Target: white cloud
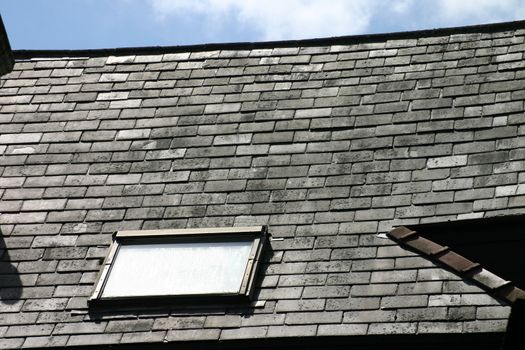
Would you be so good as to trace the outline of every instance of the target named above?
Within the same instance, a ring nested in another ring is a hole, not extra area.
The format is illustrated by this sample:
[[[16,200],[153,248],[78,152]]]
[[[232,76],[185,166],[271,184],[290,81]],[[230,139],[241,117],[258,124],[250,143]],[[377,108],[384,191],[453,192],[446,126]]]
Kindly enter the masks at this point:
[[[476,23],[480,24],[483,23],[503,21],[507,21],[511,19],[516,19],[525,16],[525,2],[522,0],[440,0],[438,8],[436,12],[435,17],[445,20],[452,21],[461,24],[461,22],[467,21],[471,24]]]
[[[355,34],[367,32],[374,6],[370,0],[263,0],[150,0],[158,19],[165,19],[171,15],[183,13],[201,14],[211,20],[213,25],[217,25],[227,18],[232,18],[239,24],[248,29],[255,30],[262,34],[262,40],[274,40],[308,38]]]
[[[397,0],[393,1],[390,1],[390,5],[393,12],[398,14],[402,14],[407,12],[411,9],[410,8],[414,6],[414,1],[416,0]]]
[[[198,18],[204,29],[213,36],[224,29],[228,32],[249,32],[258,34],[257,40],[277,40],[310,38],[423,29],[514,20],[525,17],[525,0],[520,0],[148,0],[158,20],[166,22],[176,17],[181,18],[193,16]]]

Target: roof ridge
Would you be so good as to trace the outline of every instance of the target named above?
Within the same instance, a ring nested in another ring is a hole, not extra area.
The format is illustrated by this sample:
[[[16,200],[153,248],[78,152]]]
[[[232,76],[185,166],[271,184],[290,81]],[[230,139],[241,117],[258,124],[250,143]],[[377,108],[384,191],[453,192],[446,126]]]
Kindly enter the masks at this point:
[[[164,53],[207,51],[216,50],[255,49],[308,46],[313,46],[327,44],[333,45],[342,44],[350,44],[368,42],[374,42],[392,39],[406,39],[424,36],[432,36],[447,35],[461,33],[490,32],[496,30],[525,29],[525,20],[514,21],[462,26],[394,32],[340,36],[309,39],[307,39],[254,42],[233,42],[167,46],[129,47],[73,50],[51,49],[25,49],[13,50],[14,57],[19,60],[31,58],[42,57],[85,56],[92,57],[114,55]]]

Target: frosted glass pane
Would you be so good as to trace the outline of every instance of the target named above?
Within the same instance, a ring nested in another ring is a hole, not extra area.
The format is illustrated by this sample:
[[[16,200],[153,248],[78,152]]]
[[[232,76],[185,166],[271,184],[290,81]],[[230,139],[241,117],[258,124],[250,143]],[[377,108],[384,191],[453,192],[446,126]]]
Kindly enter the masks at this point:
[[[186,243],[149,244],[137,245],[121,245],[101,297],[149,296],[160,295],[175,295],[225,293],[238,293],[240,288],[252,245],[251,241],[243,242],[220,242]]]

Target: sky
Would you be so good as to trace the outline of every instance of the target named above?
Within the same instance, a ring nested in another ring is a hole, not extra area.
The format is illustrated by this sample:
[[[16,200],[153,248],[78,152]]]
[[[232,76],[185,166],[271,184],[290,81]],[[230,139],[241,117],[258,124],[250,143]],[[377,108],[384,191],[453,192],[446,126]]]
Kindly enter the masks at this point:
[[[193,44],[300,39],[418,30],[518,20],[525,19],[525,0],[520,0],[0,0],[0,11],[13,49],[88,49],[126,47],[186,45]]]

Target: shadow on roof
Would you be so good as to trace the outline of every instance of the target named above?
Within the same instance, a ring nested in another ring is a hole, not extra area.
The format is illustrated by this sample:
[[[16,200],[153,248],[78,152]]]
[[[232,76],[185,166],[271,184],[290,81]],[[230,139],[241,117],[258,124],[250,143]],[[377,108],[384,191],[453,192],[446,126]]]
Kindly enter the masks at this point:
[[[19,273],[17,269],[10,260],[9,253],[5,243],[3,236],[0,231],[0,257],[1,255],[0,264],[0,302],[3,304],[14,304],[19,301],[22,294],[22,285]]]

